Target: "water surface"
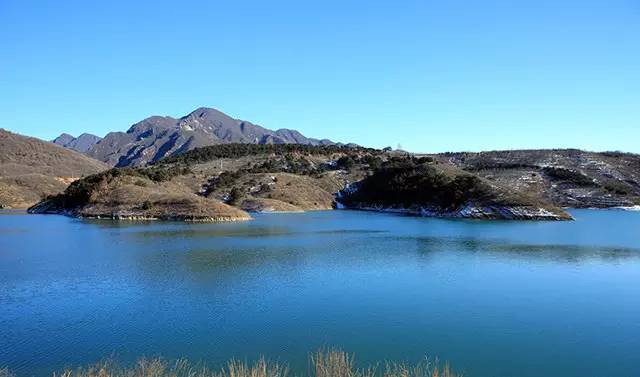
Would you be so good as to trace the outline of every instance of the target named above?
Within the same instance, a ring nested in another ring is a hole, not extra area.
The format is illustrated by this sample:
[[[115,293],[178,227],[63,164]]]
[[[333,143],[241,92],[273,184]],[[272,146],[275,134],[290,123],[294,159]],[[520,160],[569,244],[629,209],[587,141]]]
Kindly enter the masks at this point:
[[[67,366],[90,363],[111,356],[129,363],[141,355],[192,358],[216,366],[233,357],[251,360],[261,355],[289,362],[295,372],[307,371],[307,354],[321,347],[337,346],[356,353],[362,363],[387,359],[416,361],[429,354],[449,361],[468,376],[640,376],[640,212],[579,210],[573,212],[576,222],[456,221],[348,211],[258,215],[254,221],[228,224],[132,223],[76,220],[68,217],[8,214],[0,215],[0,366],[6,365],[19,375],[44,375]]]

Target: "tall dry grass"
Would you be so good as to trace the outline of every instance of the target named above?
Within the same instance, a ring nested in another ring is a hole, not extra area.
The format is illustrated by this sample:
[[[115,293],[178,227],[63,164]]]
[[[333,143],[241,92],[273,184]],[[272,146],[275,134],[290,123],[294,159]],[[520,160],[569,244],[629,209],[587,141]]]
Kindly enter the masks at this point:
[[[235,360],[231,361],[224,367],[218,370],[213,370],[200,363],[194,364],[185,359],[181,359],[171,362],[161,358],[146,359],[142,358],[133,366],[125,367],[109,360],[101,362],[91,366],[65,370],[58,373],[53,373],[53,377],[294,377],[286,366],[275,362],[270,362],[263,358],[251,364]],[[436,359],[432,362],[427,359],[417,364],[396,363],[390,362],[384,363],[382,367],[378,365],[361,368],[356,367],[354,355],[340,350],[319,351],[310,356],[311,368],[309,377],[460,377],[461,375],[453,372],[447,363],[440,365]],[[16,377],[6,368],[0,370],[0,377]]]

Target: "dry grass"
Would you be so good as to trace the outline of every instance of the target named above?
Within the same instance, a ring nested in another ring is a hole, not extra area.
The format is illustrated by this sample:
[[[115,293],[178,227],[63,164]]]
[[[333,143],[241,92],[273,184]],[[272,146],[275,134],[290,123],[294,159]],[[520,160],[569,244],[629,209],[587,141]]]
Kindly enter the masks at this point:
[[[291,377],[296,377],[291,375],[288,368],[284,365],[261,358],[252,364],[234,360],[219,370],[212,370],[201,364],[193,364],[183,358],[172,362],[159,358],[148,359],[142,358],[134,366],[124,367],[110,360],[104,361],[91,366],[74,369],[68,369],[58,373],[53,373],[53,377]],[[319,351],[310,357],[311,365],[310,377],[459,377],[463,375],[453,373],[448,364],[441,365],[436,360],[432,363],[428,358],[417,364],[412,364],[387,362],[381,369],[377,365],[364,368],[357,368],[354,355],[338,350]],[[7,369],[0,369],[0,377],[16,377]]]

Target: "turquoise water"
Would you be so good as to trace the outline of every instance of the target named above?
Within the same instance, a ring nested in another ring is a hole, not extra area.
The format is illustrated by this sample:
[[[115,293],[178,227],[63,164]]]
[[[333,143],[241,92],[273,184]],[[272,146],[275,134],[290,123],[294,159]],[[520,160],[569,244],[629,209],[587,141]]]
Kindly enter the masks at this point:
[[[355,353],[362,364],[386,359],[416,361],[429,354],[449,361],[468,376],[640,376],[640,216],[639,212],[574,210],[576,222],[512,222],[456,221],[348,211],[334,211],[297,214],[256,215],[256,221],[225,224],[150,223],[134,224],[76,220],[63,216],[0,214],[0,366],[6,365],[19,375],[45,375],[64,366],[86,364],[110,356],[129,363],[141,355],[192,358],[216,366],[232,357],[250,360],[262,355],[289,363],[295,372],[307,371],[307,354],[321,347],[337,346]]]

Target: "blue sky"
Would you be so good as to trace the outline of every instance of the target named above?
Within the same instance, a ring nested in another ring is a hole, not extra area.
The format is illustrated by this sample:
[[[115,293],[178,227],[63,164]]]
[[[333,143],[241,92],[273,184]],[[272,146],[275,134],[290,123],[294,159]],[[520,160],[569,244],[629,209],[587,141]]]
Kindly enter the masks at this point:
[[[271,128],[295,128],[308,135],[376,147],[397,146],[413,151],[479,150],[521,148],[575,147],[593,150],[640,151],[640,5],[639,1],[344,1],[169,1],[132,2],[128,1],[0,1],[0,127],[24,134],[50,139],[62,132],[99,134],[124,129],[150,115],[182,116],[200,106],[214,107],[233,116]]]

